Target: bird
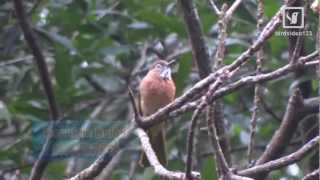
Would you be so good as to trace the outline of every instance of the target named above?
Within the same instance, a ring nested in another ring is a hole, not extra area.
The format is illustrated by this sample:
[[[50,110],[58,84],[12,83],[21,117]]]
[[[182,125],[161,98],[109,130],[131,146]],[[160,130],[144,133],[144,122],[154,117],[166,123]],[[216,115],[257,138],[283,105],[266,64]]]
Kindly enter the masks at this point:
[[[174,100],[176,91],[176,87],[171,75],[171,69],[169,64],[167,61],[159,59],[152,65],[148,72],[145,76],[141,81],[139,85],[140,109],[142,116],[148,116],[154,113],[161,108],[165,106]],[[166,152],[165,141],[165,121],[160,121],[162,122],[151,127],[146,129],[146,131],[149,137],[151,145],[160,163],[164,166],[167,164]],[[139,163],[141,167],[146,167],[151,166],[144,152],[141,153],[141,154]]]

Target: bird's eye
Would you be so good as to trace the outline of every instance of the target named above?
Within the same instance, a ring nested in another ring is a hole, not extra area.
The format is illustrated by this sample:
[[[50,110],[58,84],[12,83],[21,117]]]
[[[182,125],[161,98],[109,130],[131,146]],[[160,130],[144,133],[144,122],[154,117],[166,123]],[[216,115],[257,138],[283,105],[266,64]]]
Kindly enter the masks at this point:
[[[161,69],[162,68],[161,64],[157,64],[156,67],[157,69]]]

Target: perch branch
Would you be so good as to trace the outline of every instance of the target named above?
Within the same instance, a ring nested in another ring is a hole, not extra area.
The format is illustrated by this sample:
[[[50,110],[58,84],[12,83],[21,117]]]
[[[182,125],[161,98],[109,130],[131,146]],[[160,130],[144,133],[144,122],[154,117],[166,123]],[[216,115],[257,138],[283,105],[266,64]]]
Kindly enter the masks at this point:
[[[135,130],[136,126],[133,122],[129,126],[105,148],[98,158],[88,167],[77,174],[68,180],[88,180],[92,179],[101,173],[101,172],[105,167],[112,159],[112,157],[116,155],[119,151],[119,149],[121,149],[126,146],[128,142],[130,142],[133,138],[133,131]]]
[[[149,137],[148,136],[144,130],[140,128],[137,128],[135,131],[136,135],[138,136],[142,146],[143,150],[145,153],[151,165],[154,170],[155,174],[159,175],[158,176],[172,180],[185,180],[186,178],[184,173],[180,172],[178,172],[170,171],[164,168],[160,163],[150,143]],[[200,173],[196,172],[192,172],[191,175],[193,180],[200,180]]]

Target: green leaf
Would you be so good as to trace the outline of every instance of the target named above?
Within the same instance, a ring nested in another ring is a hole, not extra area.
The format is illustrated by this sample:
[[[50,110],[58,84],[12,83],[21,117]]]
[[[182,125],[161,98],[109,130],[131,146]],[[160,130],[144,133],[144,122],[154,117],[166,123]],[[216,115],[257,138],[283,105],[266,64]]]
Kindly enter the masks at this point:
[[[214,161],[212,157],[208,157],[203,163],[203,165],[201,171],[201,176],[203,180],[217,180],[218,178],[216,170],[216,166]]]
[[[168,33],[173,32],[175,32],[181,36],[185,37],[186,35],[186,33],[182,22],[179,21],[176,17],[168,16],[167,16],[163,14],[151,11],[147,11],[143,10],[145,11],[141,11],[137,14],[137,18],[140,20],[145,21],[153,25],[153,30],[157,32],[163,37]]]
[[[276,57],[281,57],[281,54],[287,45],[287,40],[284,39],[286,38],[279,36],[273,36],[267,41],[269,46],[271,49],[271,54]]]
[[[279,3],[278,3],[271,1],[266,1],[264,4],[265,13],[268,18],[272,18],[278,10],[280,6]]]
[[[46,175],[48,179],[63,179],[64,175],[65,168],[66,164],[64,161],[51,161],[48,166],[47,174]]]
[[[181,94],[187,79],[190,73],[192,65],[192,58],[191,53],[190,53],[183,55],[179,61],[179,68],[177,73],[174,77],[175,82],[177,90],[177,93],[178,95]]]
[[[56,46],[55,51],[55,63],[56,61],[55,68],[55,76],[58,84],[60,88],[65,89],[71,88],[74,83],[73,80],[73,75],[72,73],[73,69],[72,64],[72,60],[70,56],[69,55],[68,51],[63,48]]]
[[[72,52],[76,51],[76,50],[73,45],[71,40],[69,39],[65,36],[63,36],[63,35],[53,31],[47,31],[43,29],[39,28],[37,28],[37,31],[43,35],[51,41],[55,43],[59,44],[67,49]]]

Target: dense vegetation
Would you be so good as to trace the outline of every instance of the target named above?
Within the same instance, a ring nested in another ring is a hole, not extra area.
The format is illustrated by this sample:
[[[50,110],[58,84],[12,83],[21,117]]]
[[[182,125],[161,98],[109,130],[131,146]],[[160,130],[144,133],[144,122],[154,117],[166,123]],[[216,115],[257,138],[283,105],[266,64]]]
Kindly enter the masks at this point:
[[[99,0],[29,0],[23,2],[26,15],[36,36],[47,66],[55,100],[59,111],[58,118],[62,123],[53,128],[57,133],[56,141],[43,179],[61,179],[72,176],[89,166],[109,143],[121,133],[123,128],[130,124],[133,114],[132,106],[128,93],[128,86],[138,95],[137,89],[139,82],[153,62],[158,58],[177,61],[173,71],[173,78],[177,87],[177,98],[202,79],[199,75],[198,61],[192,56],[193,48],[184,18],[184,12],[177,1],[163,0],[159,1],[147,0],[111,0],[107,1]],[[33,54],[23,34],[15,12],[13,1],[1,1],[0,7],[0,178],[9,179],[13,176],[23,179],[30,177],[32,167],[36,161],[45,141],[51,119],[55,117],[46,97],[48,93],[43,84],[43,80]],[[316,105],[311,103],[302,107],[297,106],[292,113],[287,109],[289,98],[302,97],[306,104],[312,100],[318,101],[319,83],[314,65],[295,69],[288,73],[259,84],[259,92],[255,91],[255,83],[250,83],[223,95],[218,102],[225,123],[222,127],[230,144],[230,152],[232,167],[236,169],[244,169],[254,165],[255,160],[260,158],[275,133],[285,119],[300,108],[309,109],[297,113],[294,121],[287,121],[296,124],[288,138],[283,150],[272,159],[276,159],[285,155],[296,151],[318,134],[318,129]],[[282,2],[264,1],[263,6],[264,14],[257,29],[257,9],[259,1],[243,0],[234,12],[227,26],[225,41],[225,51],[221,66],[215,66],[217,58],[216,52],[221,52],[217,47],[221,46],[221,26],[219,26],[219,17],[206,0],[194,1],[199,14],[203,36],[209,55],[209,65],[213,73],[224,64],[231,64],[256,41],[259,34],[263,28],[280,9]],[[297,3],[296,6],[306,6],[306,30],[310,32],[309,36],[302,36],[301,46],[296,45],[300,40],[296,37],[281,36],[274,34],[263,43],[262,54],[258,58],[262,59],[260,70],[257,71],[256,50],[249,59],[233,76],[222,83],[221,88],[231,84],[242,78],[262,73],[269,73],[287,65],[292,58],[296,47],[300,48],[295,55],[297,59],[316,51],[316,38],[318,22],[317,15],[309,8],[310,4]],[[140,150],[139,138],[134,138],[114,156],[112,163],[115,167],[107,168],[98,176],[102,179],[122,179],[130,177],[136,179],[159,179],[151,168],[145,169],[137,166]],[[187,158],[187,137],[193,112],[189,111],[167,121],[167,151],[169,162],[167,169],[184,172]],[[213,149],[208,136],[205,112],[203,110],[195,133],[193,170],[200,172],[203,180],[218,179],[217,163],[213,157]],[[312,151],[299,161],[270,172],[268,179],[300,179],[318,167],[318,151]],[[250,143],[250,134],[253,118],[257,121],[251,164],[248,163],[247,149]],[[231,6],[233,1],[220,1],[215,2],[221,11],[223,2]],[[275,32],[286,31],[280,26]],[[198,102],[199,96],[188,101]],[[205,95],[206,89],[198,95]],[[259,102],[255,101],[258,95]]]

